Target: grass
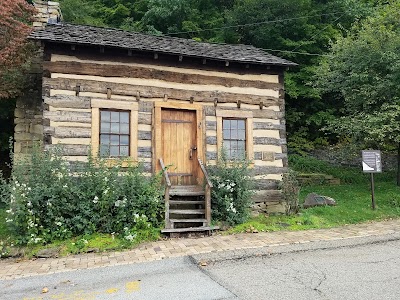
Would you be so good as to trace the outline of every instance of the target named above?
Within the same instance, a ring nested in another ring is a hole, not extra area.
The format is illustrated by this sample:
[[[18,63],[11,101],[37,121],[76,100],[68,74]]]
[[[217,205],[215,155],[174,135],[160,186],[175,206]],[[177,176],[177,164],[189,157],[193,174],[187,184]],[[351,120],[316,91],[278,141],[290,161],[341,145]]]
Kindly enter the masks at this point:
[[[313,192],[334,198],[336,201],[337,205],[332,207],[328,206],[305,209],[301,209],[298,215],[290,216],[283,215],[275,216],[267,216],[261,215],[251,219],[247,222],[236,226],[228,231],[228,233],[234,233],[254,231],[258,231],[301,230],[325,228],[336,227],[348,224],[353,224],[371,221],[376,221],[400,217],[400,188],[393,183],[389,182],[378,182],[375,187],[376,210],[372,210],[371,205],[371,196],[370,189],[368,184],[360,184],[329,186],[324,185],[318,186],[309,186],[302,188],[300,195],[300,199],[304,200],[307,194]]]
[[[400,188],[394,183],[395,171],[387,171],[380,174],[375,174],[375,192],[376,210],[371,209],[370,175],[362,173],[361,168],[343,167],[334,166],[326,162],[321,161],[308,157],[294,155],[289,157],[289,164],[293,169],[299,173],[314,173],[331,175],[338,179],[345,184],[339,185],[321,185],[305,186],[301,188],[300,197],[300,204],[302,204],[307,195],[313,192],[322,195],[331,197],[336,200],[337,205],[333,207],[328,206],[305,209],[301,209],[298,215],[290,216],[267,216],[261,215],[251,219],[247,222],[239,225],[229,230],[228,233],[259,231],[301,230],[336,227],[348,224],[352,224],[400,217]]]

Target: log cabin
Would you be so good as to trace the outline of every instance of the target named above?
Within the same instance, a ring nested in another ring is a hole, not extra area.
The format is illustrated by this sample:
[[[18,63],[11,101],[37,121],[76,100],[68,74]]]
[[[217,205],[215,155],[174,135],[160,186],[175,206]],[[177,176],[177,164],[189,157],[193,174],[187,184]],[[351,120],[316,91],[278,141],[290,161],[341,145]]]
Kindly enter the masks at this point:
[[[29,105],[20,100],[16,110],[15,153],[25,153],[31,140],[42,140],[46,149],[60,147],[66,160],[73,162],[87,161],[88,152],[105,157],[128,157],[133,160],[142,162],[148,174],[164,171],[165,180],[165,232],[176,232],[196,223],[199,230],[209,228],[211,211],[210,196],[211,183],[208,178],[205,166],[215,164],[223,147],[230,158],[246,157],[252,161],[252,174],[256,189],[253,199],[253,211],[267,213],[284,211],[278,184],[287,168],[287,153],[285,123],[284,71],[295,64],[249,45],[213,44],[166,36],[153,36],[114,29],[49,22],[47,13],[57,12],[58,3],[35,1],[42,18],[29,38],[39,43],[42,53],[39,96],[36,101],[31,100]],[[190,197],[192,206],[186,205]]]

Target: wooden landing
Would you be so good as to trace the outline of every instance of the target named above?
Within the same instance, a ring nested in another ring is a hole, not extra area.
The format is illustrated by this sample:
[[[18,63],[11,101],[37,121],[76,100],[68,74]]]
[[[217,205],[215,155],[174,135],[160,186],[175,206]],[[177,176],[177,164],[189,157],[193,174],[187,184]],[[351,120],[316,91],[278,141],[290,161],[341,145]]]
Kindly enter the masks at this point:
[[[210,232],[216,230],[220,229],[219,228],[218,226],[203,226],[199,227],[194,227],[182,228],[178,228],[162,229],[161,232],[164,233],[181,233],[200,232]]]

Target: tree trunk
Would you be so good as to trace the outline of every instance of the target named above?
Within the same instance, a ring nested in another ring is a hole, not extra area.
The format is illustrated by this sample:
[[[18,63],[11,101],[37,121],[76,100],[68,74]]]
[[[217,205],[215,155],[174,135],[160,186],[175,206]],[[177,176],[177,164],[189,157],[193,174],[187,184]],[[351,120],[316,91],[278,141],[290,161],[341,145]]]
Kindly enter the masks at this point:
[[[397,185],[400,186],[400,141],[398,144],[397,160]]]

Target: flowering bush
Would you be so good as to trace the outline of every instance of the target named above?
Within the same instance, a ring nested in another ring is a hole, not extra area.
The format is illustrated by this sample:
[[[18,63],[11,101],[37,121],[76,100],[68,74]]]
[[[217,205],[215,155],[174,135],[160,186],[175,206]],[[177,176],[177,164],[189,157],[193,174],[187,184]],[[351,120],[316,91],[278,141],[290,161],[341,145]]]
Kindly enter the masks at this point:
[[[12,177],[9,182],[0,181],[0,192],[3,199],[8,199],[7,222],[18,244],[26,244],[45,243],[55,240],[60,240],[79,235],[91,234],[95,232],[106,233],[125,233],[124,228],[134,228],[140,220],[136,216],[143,216],[151,227],[158,227],[163,219],[162,191],[159,176],[147,177],[142,174],[140,163],[136,166],[122,167],[121,162],[117,162],[113,167],[108,167],[106,160],[89,156],[88,162],[77,165],[66,162],[57,151],[45,152],[36,147],[29,156],[22,160],[14,161]]]
[[[231,160],[227,159],[223,151],[223,153],[219,159],[216,166],[208,166],[208,170],[213,186],[211,194],[212,218],[215,220],[226,222],[231,225],[242,223],[248,218],[251,204],[251,198],[253,194],[249,170],[250,161],[245,159],[239,160]]]

